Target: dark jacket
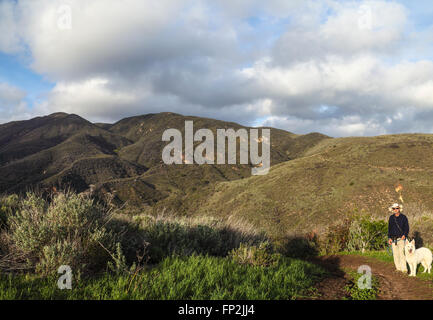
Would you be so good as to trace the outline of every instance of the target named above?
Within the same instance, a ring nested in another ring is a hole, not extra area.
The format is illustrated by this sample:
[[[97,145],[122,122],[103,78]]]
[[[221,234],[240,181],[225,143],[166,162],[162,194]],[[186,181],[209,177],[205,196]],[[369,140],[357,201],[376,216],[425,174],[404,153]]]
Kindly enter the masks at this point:
[[[393,237],[399,238],[404,235],[407,239],[409,231],[409,225],[407,217],[401,213],[400,214],[397,218],[394,214],[390,216],[388,226],[388,238],[395,238]]]

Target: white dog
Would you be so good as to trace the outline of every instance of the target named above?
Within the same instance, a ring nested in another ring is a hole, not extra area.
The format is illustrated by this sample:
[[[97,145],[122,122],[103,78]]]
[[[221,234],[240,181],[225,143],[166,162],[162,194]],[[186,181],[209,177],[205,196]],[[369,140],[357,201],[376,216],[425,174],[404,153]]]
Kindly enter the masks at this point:
[[[416,270],[419,263],[421,263],[424,268],[424,274],[427,270],[429,274],[432,266],[433,255],[431,251],[427,248],[423,247],[415,250],[415,240],[410,241],[412,242],[407,241],[405,247],[405,254],[406,260],[410,268],[410,272],[409,276],[416,276]]]

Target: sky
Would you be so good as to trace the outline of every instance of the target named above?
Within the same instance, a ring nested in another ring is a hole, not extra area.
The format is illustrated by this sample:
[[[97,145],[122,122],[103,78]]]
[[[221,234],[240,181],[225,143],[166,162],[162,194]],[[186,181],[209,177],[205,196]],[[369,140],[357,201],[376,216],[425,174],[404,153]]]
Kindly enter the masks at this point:
[[[297,133],[320,132],[334,137],[375,135],[401,133],[433,133],[433,7],[430,0],[372,1],[300,0],[64,0],[0,0],[0,123],[46,115],[56,112],[74,113],[94,122],[114,122],[129,116],[167,111],[237,122],[249,126],[271,126]]]

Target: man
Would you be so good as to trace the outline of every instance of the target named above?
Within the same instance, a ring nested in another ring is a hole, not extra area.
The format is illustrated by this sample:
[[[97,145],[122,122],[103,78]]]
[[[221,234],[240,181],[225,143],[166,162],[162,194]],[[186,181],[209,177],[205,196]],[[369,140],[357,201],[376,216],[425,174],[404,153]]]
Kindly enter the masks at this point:
[[[404,253],[405,239],[406,241],[409,231],[409,225],[407,217],[401,213],[402,207],[398,203],[394,203],[390,209],[393,213],[389,218],[388,229],[388,241],[391,246],[392,243],[392,248],[394,260],[395,265],[397,270],[407,273],[407,269],[406,260]]]

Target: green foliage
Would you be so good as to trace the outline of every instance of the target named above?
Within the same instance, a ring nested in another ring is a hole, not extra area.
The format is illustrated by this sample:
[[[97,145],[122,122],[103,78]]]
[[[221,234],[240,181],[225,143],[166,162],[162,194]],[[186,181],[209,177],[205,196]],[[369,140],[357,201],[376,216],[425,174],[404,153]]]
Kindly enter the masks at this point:
[[[387,243],[387,223],[382,220],[377,220],[369,215],[354,215],[335,225],[331,225],[328,230],[317,242],[320,254],[326,255],[333,254],[344,251],[354,252],[359,251],[363,252],[369,250],[381,250],[385,248]]]
[[[225,258],[193,255],[188,257],[169,257],[152,270],[145,270],[135,275],[118,275],[106,273],[102,277],[83,280],[73,282],[73,290],[57,290],[57,279],[51,278],[42,278],[33,276],[9,275],[0,274],[0,299],[146,299],[186,299],[263,299],[267,300],[304,298],[309,296],[315,283],[323,277],[325,273],[320,267],[300,260],[283,258],[277,265],[266,268],[248,265],[240,265],[231,259]]]
[[[116,246],[116,251],[114,255],[112,255],[112,257],[114,261],[114,264],[112,261],[108,261],[107,266],[111,271],[118,275],[122,274],[123,273],[129,269],[127,264],[125,255],[123,253],[120,242],[119,244],[118,242]]]
[[[254,244],[264,240],[264,236],[257,234],[251,234],[242,230],[239,226],[226,224],[214,219],[205,220],[183,219],[182,218],[174,219],[166,217],[139,216],[135,218],[139,221],[141,233],[149,244],[149,254],[152,262],[157,262],[168,256],[174,255],[187,256],[194,254],[206,254],[214,256],[226,256],[233,248],[237,248],[241,243]]]
[[[358,281],[363,274],[355,272],[349,272],[352,279],[349,284],[345,286],[345,290],[350,296],[350,300],[376,300],[379,289],[379,283],[376,277],[372,276],[371,281],[371,287],[369,290],[368,288],[362,289],[358,287]]]
[[[345,219],[339,223],[335,225],[331,225],[328,229],[324,236],[319,238],[318,243],[320,254],[325,255],[335,254],[343,250],[345,250],[349,236],[349,231],[352,221],[351,219]]]
[[[360,250],[362,252],[369,250],[380,250],[386,248],[387,238],[387,229],[388,227],[386,222],[381,220],[375,220],[369,216],[357,216],[352,222],[349,229],[349,234],[347,244],[347,249],[350,251],[356,251]]]
[[[229,255],[234,261],[240,264],[246,264],[256,266],[260,266],[265,267],[274,266],[278,263],[281,258],[281,255],[277,253],[273,253],[272,247],[269,242],[263,242],[256,246],[250,246],[242,243],[238,248],[232,250]]]
[[[68,192],[55,195],[50,202],[33,193],[27,193],[27,196],[20,201],[19,208],[16,213],[8,218],[9,229],[5,236],[7,243],[9,254],[18,256],[25,261],[26,266],[44,275],[54,274],[60,265],[68,265],[75,271],[94,271],[103,269],[110,258],[108,251],[114,250],[117,238],[114,233],[106,229],[104,225],[109,221],[110,215],[107,209],[96,203],[92,199]]]

